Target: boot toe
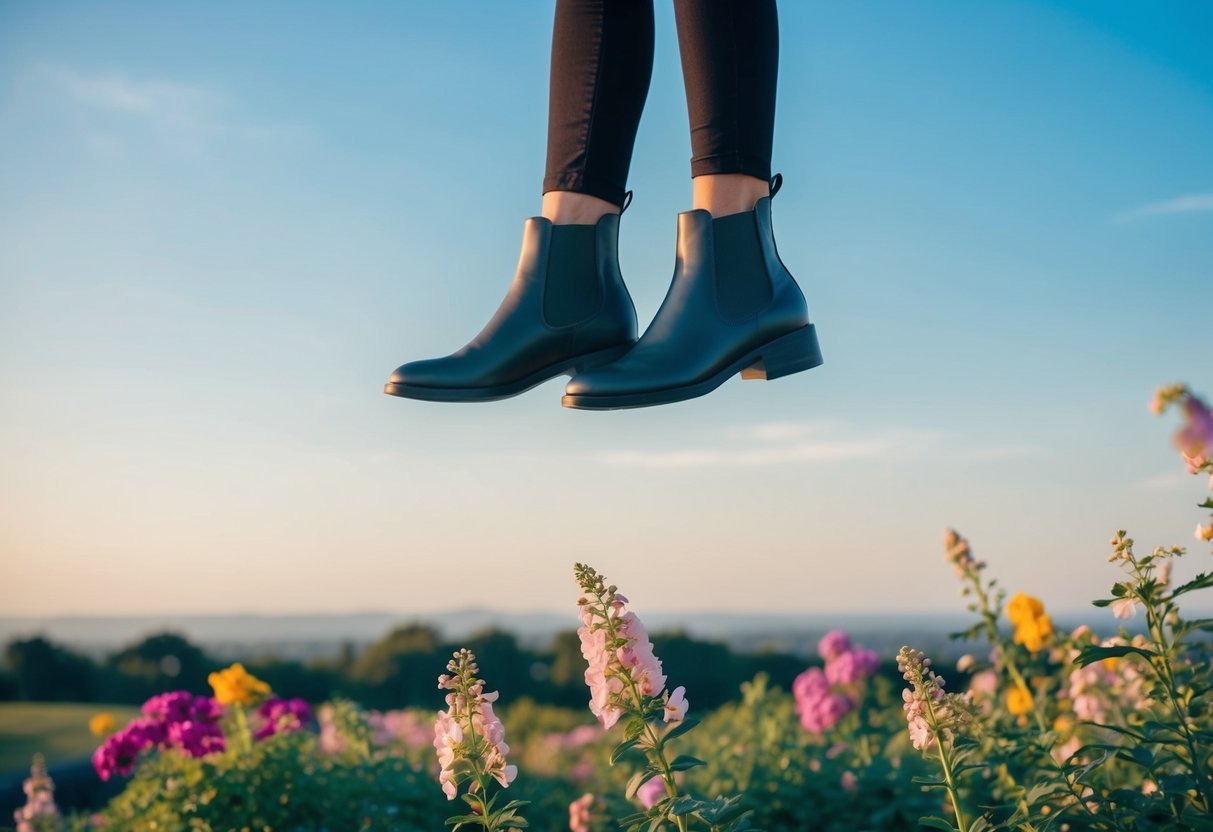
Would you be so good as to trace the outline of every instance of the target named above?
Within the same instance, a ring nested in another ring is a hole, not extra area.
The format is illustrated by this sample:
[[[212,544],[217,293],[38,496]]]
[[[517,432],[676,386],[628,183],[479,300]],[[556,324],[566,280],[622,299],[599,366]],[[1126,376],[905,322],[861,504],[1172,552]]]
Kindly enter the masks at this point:
[[[576,374],[566,385],[566,395],[575,396],[611,396],[639,392],[644,386],[641,379],[635,373],[614,365]]]
[[[449,369],[443,369],[446,362],[442,359],[425,359],[409,362],[400,366],[391,375],[390,384],[424,387],[440,387],[449,385]]]

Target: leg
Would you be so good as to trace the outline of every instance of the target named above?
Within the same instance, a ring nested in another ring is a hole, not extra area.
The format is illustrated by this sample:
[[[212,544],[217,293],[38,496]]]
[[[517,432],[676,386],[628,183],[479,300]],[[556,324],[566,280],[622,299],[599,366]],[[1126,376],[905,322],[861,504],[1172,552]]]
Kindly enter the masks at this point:
[[[758,200],[769,193],[778,60],[778,20],[775,0],[674,0],[692,143],[693,208],[706,209],[716,217],[753,210]]]
[[[674,276],[662,306],[637,344],[616,362],[579,374],[566,386],[565,407],[599,409],[639,407],[681,401],[709,393],[733,375],[770,381],[821,365],[822,358],[804,295],[775,250],[770,204],[782,180],[770,176],[778,48],[775,0],[674,0],[691,127],[694,208],[679,215],[677,253]]]
[[[435,401],[490,401],[515,395],[556,375],[573,373],[618,358],[636,342],[636,313],[619,270],[617,250],[619,220],[634,141],[651,74],[653,55],[653,0],[558,0],[553,37],[549,116],[549,138],[542,215],[525,220],[522,252],[511,288],[492,319],[470,343],[446,357],[409,362],[397,368],[384,388],[391,395]]]
[[[654,40],[653,0],[557,0],[551,60],[547,162],[543,188],[543,215],[558,224],[590,224],[606,213],[617,213],[623,202],[634,143],[652,72]]]

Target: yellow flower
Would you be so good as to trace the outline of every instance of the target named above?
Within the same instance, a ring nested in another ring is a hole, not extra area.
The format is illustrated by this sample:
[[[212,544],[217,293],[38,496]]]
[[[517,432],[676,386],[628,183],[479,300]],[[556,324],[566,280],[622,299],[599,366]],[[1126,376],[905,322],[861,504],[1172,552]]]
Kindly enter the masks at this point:
[[[1020,592],[1007,603],[1007,614],[1015,628],[1014,641],[1025,646],[1029,651],[1034,653],[1040,650],[1053,633],[1052,621],[1044,611],[1042,602],[1038,599]]]
[[[215,699],[222,705],[239,704],[251,704],[270,692],[269,685],[248,673],[241,663],[236,662],[222,671],[211,673],[208,677],[208,681],[215,693]]]
[[[1033,699],[1031,694],[1027,689],[1017,686],[1010,689],[1006,695],[1006,706],[1009,712],[1014,715],[1020,716],[1031,712],[1033,707]]]
[[[96,736],[101,737],[107,736],[115,731],[117,727],[116,719],[113,714],[106,712],[95,714],[89,721],[89,726],[90,732]]]

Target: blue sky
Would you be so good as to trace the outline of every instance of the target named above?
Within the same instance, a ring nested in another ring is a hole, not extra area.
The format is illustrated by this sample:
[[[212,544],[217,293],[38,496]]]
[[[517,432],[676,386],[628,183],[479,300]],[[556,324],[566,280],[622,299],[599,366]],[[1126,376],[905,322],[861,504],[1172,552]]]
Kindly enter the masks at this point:
[[[4,3],[0,8],[0,609],[12,614],[398,610],[405,613],[473,605],[560,610],[573,602],[572,561],[594,562],[643,608],[828,612],[955,609],[960,602],[938,544],[945,526],[960,528],[1007,586],[1039,594],[1052,609],[1081,610],[1114,580],[1105,541],[1121,526],[1145,544],[1194,544],[1180,577],[1208,563],[1191,536],[1204,486],[1186,475],[1167,442],[1172,424],[1145,409],[1154,386],[1180,379],[1213,396],[1213,152],[1213,10],[1207,3],[785,3],[774,158],[786,182],[773,207],[781,254],[806,291],[827,359],[823,368],[772,383],[732,381],[706,399],[662,408],[598,414],[562,410],[560,380],[503,403],[451,407],[384,397],[380,387],[399,362],[451,352],[476,333],[503,296],[517,258],[522,219],[537,212],[543,170],[551,3]],[[689,208],[689,138],[671,7],[657,2],[657,63],[629,180],[637,198],[622,222],[621,261],[644,325],[656,310],[672,272],[676,212]]]

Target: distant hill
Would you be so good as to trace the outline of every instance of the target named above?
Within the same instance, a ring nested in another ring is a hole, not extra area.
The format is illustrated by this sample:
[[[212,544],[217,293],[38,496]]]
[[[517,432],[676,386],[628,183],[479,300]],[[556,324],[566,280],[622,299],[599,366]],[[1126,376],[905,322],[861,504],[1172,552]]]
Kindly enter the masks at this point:
[[[395,626],[416,622],[432,625],[453,641],[490,627],[510,631],[528,646],[543,647],[558,631],[574,629],[578,622],[574,614],[536,612],[524,613],[472,609],[417,616],[385,612],[306,615],[213,615],[0,617],[0,641],[37,634],[94,654],[103,653],[156,632],[174,630],[219,656],[272,654],[301,659],[336,654],[344,641],[362,645],[379,639]],[[771,649],[805,655],[813,653],[817,639],[830,629],[841,628],[867,646],[891,656],[905,642],[927,650],[945,648],[953,653],[959,646],[948,646],[947,633],[966,627],[973,620],[962,614],[891,613],[887,614],[813,615],[712,612],[694,613],[653,613],[643,615],[650,631],[684,630],[693,637],[722,641],[743,652]],[[1059,627],[1073,626],[1063,618],[1057,622]]]

